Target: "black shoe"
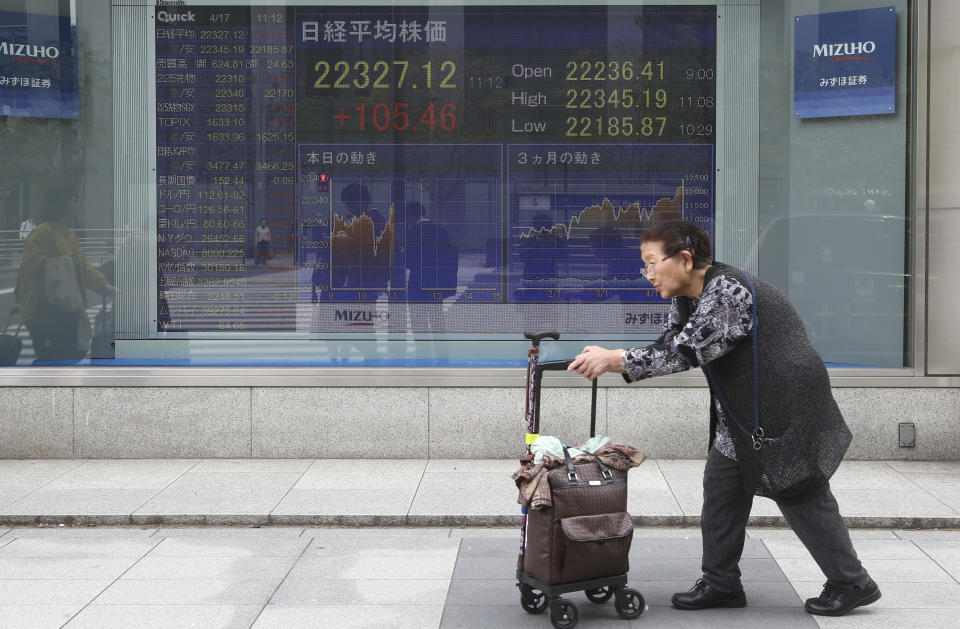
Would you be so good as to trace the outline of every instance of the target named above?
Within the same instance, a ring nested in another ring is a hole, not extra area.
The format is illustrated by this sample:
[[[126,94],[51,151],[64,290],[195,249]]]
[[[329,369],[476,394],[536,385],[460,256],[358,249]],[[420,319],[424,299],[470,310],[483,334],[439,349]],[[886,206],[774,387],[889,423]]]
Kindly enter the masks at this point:
[[[805,610],[810,614],[833,616],[840,616],[845,614],[857,607],[870,604],[881,598],[881,593],[877,584],[870,578],[863,587],[840,588],[828,582],[824,584],[824,588],[819,597],[807,599],[804,606]]]
[[[697,610],[717,607],[738,608],[746,606],[746,598],[743,589],[730,593],[721,591],[705,583],[703,579],[699,579],[690,591],[673,594],[671,601],[675,608],[686,610]]]

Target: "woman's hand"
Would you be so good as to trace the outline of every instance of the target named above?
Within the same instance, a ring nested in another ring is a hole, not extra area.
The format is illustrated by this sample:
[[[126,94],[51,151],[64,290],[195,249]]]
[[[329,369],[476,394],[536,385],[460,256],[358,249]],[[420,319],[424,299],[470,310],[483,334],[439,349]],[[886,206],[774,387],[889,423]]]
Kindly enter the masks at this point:
[[[625,350],[619,349],[610,350],[597,346],[586,346],[580,354],[576,356],[568,368],[567,371],[575,371],[591,381],[605,373],[623,373],[620,355]]]

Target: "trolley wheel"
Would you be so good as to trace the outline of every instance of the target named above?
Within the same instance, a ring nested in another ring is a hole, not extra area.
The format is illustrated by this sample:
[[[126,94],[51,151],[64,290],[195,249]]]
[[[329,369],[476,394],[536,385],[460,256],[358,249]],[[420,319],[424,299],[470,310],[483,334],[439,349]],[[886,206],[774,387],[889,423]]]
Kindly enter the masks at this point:
[[[546,610],[548,603],[547,597],[541,592],[532,588],[528,585],[520,585],[521,595],[521,606],[528,614],[541,614]]]
[[[643,596],[636,590],[629,588],[625,588],[616,593],[615,608],[619,616],[628,620],[639,617],[643,612],[645,608],[645,602]]]
[[[576,625],[579,619],[579,611],[577,606],[570,600],[561,598],[557,598],[550,606],[550,618],[552,625],[558,629],[571,629]]]
[[[597,604],[602,604],[609,600],[613,595],[613,589],[609,586],[605,586],[598,588],[585,590],[585,594],[590,601]]]

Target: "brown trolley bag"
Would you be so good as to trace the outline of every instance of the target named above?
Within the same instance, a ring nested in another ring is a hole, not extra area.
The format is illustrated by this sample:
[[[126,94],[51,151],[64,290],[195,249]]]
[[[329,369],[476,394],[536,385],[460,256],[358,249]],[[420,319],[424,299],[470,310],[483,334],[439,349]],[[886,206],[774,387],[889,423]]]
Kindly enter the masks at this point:
[[[633,534],[633,521],[627,510],[627,471],[609,468],[598,458],[574,461],[564,446],[565,465],[549,471],[548,479],[552,501],[551,506],[525,511],[523,541],[517,569],[517,578],[523,610],[534,615],[549,610],[551,623],[556,627],[568,629],[577,624],[580,612],[574,602],[560,596],[565,593],[582,590],[592,602],[602,603],[614,597],[616,611],[624,619],[638,618],[645,609],[644,599],[638,591],[627,588],[628,556]],[[529,381],[531,400],[529,433],[539,434],[540,391],[543,370],[566,370],[572,360],[533,363]],[[590,437],[595,435],[597,384],[594,379],[592,390]]]
[[[528,512],[527,547],[524,556],[524,571],[546,585],[575,582],[625,574],[629,569],[628,556],[633,534],[633,522],[626,510],[627,496],[627,471],[609,469],[598,460],[574,463],[568,459],[567,467],[554,469],[548,475],[554,505]]]

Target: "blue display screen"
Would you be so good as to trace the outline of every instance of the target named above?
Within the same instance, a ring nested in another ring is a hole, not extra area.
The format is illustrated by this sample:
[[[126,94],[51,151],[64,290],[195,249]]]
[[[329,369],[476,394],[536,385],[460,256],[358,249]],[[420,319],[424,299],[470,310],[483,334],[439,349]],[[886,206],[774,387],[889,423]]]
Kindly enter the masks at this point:
[[[158,9],[156,26],[158,331],[169,333],[301,333],[309,335],[452,335],[475,338],[549,326],[571,334],[656,332],[668,308],[642,276],[639,243],[646,230],[663,221],[685,218],[714,233],[716,117],[716,7],[586,6],[557,9],[513,7],[199,7]]]

